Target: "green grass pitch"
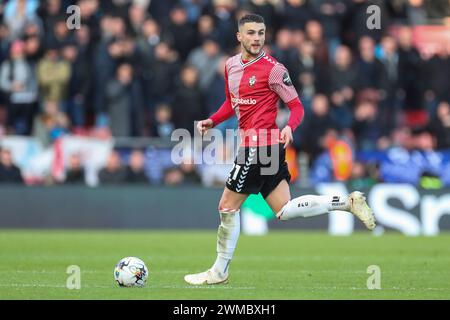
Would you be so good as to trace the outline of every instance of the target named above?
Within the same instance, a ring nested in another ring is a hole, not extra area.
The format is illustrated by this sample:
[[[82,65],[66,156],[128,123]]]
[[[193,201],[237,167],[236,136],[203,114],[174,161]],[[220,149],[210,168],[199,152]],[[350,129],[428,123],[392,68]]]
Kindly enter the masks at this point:
[[[230,282],[226,285],[200,287],[188,286],[182,279],[186,273],[199,272],[210,266],[215,258],[215,231],[63,231],[0,230],[0,299],[212,299],[450,299],[450,234],[444,234],[437,237],[408,237],[392,233],[377,237],[367,233],[358,233],[348,237],[333,237],[323,233],[301,232],[271,232],[266,236],[257,237],[241,236],[235,256],[230,268]],[[135,256],[145,260],[151,274],[145,288],[120,288],[113,281],[113,270],[116,263],[124,256]],[[66,270],[69,265],[78,265],[81,269],[81,290],[66,289]],[[381,290],[368,290],[367,285],[368,274],[366,269],[371,265],[378,265],[381,270]]]

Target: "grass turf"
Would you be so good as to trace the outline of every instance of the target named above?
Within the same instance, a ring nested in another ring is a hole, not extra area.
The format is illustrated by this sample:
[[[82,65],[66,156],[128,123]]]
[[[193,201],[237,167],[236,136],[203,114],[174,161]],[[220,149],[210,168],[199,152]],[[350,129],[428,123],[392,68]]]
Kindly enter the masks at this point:
[[[262,237],[241,236],[230,271],[230,282],[226,285],[201,287],[188,286],[182,279],[186,273],[199,272],[210,266],[215,257],[215,232],[145,231],[60,231],[0,230],[0,299],[450,299],[450,233],[431,238],[419,237],[408,237],[397,234],[386,234],[378,238],[366,233],[355,234],[349,237],[332,237],[324,233],[298,232],[274,232]],[[151,274],[145,288],[120,288],[113,282],[113,270],[116,263],[124,256],[137,256],[144,260]],[[81,269],[81,290],[66,289],[66,268],[70,265],[78,265]],[[368,290],[366,284],[368,277],[367,268],[371,265],[378,265],[381,269],[381,290]]]

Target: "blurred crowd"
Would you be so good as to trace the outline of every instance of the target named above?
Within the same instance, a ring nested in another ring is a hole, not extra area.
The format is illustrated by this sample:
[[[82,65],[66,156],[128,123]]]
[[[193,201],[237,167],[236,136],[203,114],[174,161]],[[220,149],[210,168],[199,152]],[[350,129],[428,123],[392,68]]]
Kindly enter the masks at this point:
[[[425,24],[450,25],[450,4],[448,0],[155,0],[42,0],[0,0],[0,136],[15,135],[35,136],[44,146],[50,146],[58,137],[69,134],[99,137],[168,137],[175,128],[183,128],[193,132],[195,120],[203,119],[215,112],[225,98],[223,72],[226,59],[240,51],[235,36],[238,17],[250,12],[263,15],[267,26],[266,51],[286,66],[305,106],[305,121],[295,133],[294,149],[307,154],[311,164],[336,141],[346,141],[352,150],[363,151],[385,150],[393,146],[400,146],[409,150],[450,150],[450,43],[444,43],[431,54],[425,54],[414,47],[412,27]],[[139,167],[142,152],[135,151],[123,168],[114,152],[99,177],[101,181],[139,181],[144,178],[132,168]],[[367,8],[374,4],[380,8],[382,29],[372,30],[367,27]],[[169,183],[186,176],[193,181],[201,179],[177,166],[164,173]],[[72,29],[74,20],[68,20],[75,11],[66,11],[70,5],[78,5],[81,24]],[[1,175],[15,176],[14,170],[4,173],[9,151],[3,150]],[[279,126],[287,120],[288,110],[280,104]],[[221,124],[220,129],[236,128],[236,118]],[[80,163],[79,155],[72,155],[69,165]],[[372,169],[356,165],[354,174]],[[68,175],[68,180],[76,180],[80,172]],[[393,33],[391,26],[398,26]]]

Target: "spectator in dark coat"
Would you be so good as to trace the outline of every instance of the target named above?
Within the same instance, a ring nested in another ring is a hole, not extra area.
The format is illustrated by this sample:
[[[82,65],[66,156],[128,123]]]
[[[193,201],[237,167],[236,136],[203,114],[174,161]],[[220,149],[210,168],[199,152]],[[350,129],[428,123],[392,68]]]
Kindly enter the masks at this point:
[[[107,113],[109,117],[111,131],[114,136],[139,136],[143,134],[143,128],[144,124],[143,120],[143,96],[142,89],[139,82],[134,77],[134,72],[132,67],[130,64],[124,63],[119,66],[117,70],[116,78],[111,80],[108,84],[106,89],[107,105]]]
[[[74,34],[67,27],[66,18],[63,14],[62,16],[58,17],[53,26],[53,29],[45,34],[45,43],[47,47],[60,48],[65,45],[74,41]]]
[[[327,66],[322,65],[315,60],[315,45],[310,41],[304,41],[298,48],[295,59],[292,65],[292,69],[291,73],[293,79],[298,79],[299,83],[297,85],[299,90],[303,90],[308,84],[312,83],[314,93],[326,93],[328,90],[328,77]]]
[[[69,157],[68,166],[66,172],[66,177],[64,181],[64,184],[85,184],[85,171],[82,162],[82,158],[80,154],[77,153],[73,154]]]
[[[450,104],[445,101],[439,103],[437,108],[436,117],[432,121],[430,126],[431,132],[435,135],[437,142],[437,149],[450,149]]]
[[[399,86],[399,57],[395,38],[388,36],[383,37],[381,42],[382,48],[382,56],[379,60],[383,63],[385,75],[387,82],[385,86],[386,90],[386,95],[380,104],[380,108],[379,112],[384,134],[388,135],[398,124],[398,120],[400,115],[402,100],[404,97]]]
[[[398,51],[399,61],[399,88],[402,90],[404,98],[402,107],[405,109],[417,109],[423,106],[422,91],[421,74],[420,74],[423,63],[418,50],[413,45],[412,30],[408,27],[402,27],[399,31],[399,39],[398,37],[399,45]]]
[[[136,2],[132,3],[128,10],[128,28],[129,32],[133,34],[133,36],[137,36],[141,31],[143,26],[143,24],[147,17],[147,9],[145,4],[141,2],[141,3],[138,1],[134,1]]]
[[[194,132],[194,121],[200,119],[204,116],[202,96],[198,84],[198,71],[195,67],[186,65],[181,72],[180,83],[175,94],[175,97],[173,101],[174,121],[176,128],[183,128],[188,130],[192,135]]]
[[[148,95],[151,113],[154,114],[155,106],[160,103],[168,103],[172,99],[175,86],[175,79],[179,72],[179,61],[177,53],[173,50],[171,48],[167,42],[162,41],[156,45],[154,52],[155,58],[151,67],[147,70],[144,71],[149,75],[149,80],[148,82],[150,86],[145,88],[145,91]]]
[[[100,20],[101,30],[101,39],[98,41],[93,54],[93,66],[94,70],[93,77],[94,81],[95,99],[94,103],[97,115],[104,113],[106,109],[106,86],[109,80],[114,77],[114,73],[118,64],[125,59],[131,60],[134,52],[132,46],[126,44],[130,42],[125,41],[126,29],[125,21],[119,17],[113,17],[106,15]]]
[[[292,31],[286,28],[284,28],[279,30],[276,34],[275,42],[273,46],[271,55],[276,58],[279,62],[284,64],[287,69],[289,70],[293,68],[293,60],[296,54],[296,50],[293,44],[293,35]]]
[[[429,60],[425,62],[424,66],[424,70],[423,74],[421,78],[427,80],[424,81],[425,95],[428,101],[429,102],[436,104],[440,101],[450,99],[450,56],[443,44],[438,52]]]
[[[314,13],[315,18],[319,20],[322,24],[325,38],[330,41],[339,43],[342,30],[342,21],[346,14],[348,9],[348,5],[347,1],[343,0],[315,0],[309,2],[311,9]]]
[[[171,11],[178,3],[180,1],[176,0],[152,0],[149,5],[148,10],[151,16],[152,16],[159,21],[157,22],[161,24],[165,22]]]
[[[25,46],[25,52],[27,60],[33,65],[36,65],[43,55],[43,45],[39,35],[37,34],[34,34],[27,36],[24,38]]]
[[[304,30],[307,20],[311,19],[312,15],[311,11],[307,3],[307,1],[303,0],[285,0],[283,8],[280,19],[281,26],[294,29],[299,29]]]
[[[315,47],[315,51],[314,58],[316,62],[323,66],[328,66],[329,60],[329,53],[328,44],[323,34],[323,28],[319,21],[315,20],[309,20],[306,25],[306,35],[307,39],[313,43]]]
[[[185,60],[188,55],[193,48],[196,44],[196,31],[193,24],[189,23],[187,14],[185,9],[181,6],[177,6],[171,10],[170,15],[170,21],[167,27],[167,29],[173,39],[173,45],[176,50],[180,55],[181,60]]]
[[[121,159],[119,153],[116,151],[112,151],[109,156],[107,160],[106,166],[100,170],[99,175],[99,181],[101,185],[113,185],[122,184],[126,182],[127,174],[125,167],[123,167]]]
[[[334,105],[339,105],[351,102],[354,97],[354,90],[357,84],[357,78],[358,76],[357,71],[352,61],[352,54],[349,48],[345,46],[339,46],[336,51],[333,64],[330,69],[330,83],[331,99]]]
[[[367,36],[365,36],[360,39],[359,44],[359,58],[357,61],[358,73],[357,86],[358,90],[369,89],[373,89],[380,90],[384,89],[387,83],[384,67],[380,60],[375,57],[375,43],[373,39]]]
[[[16,183],[23,184],[23,179],[21,175],[20,169],[13,163],[11,151],[7,149],[0,149],[0,183]]]
[[[139,150],[134,150],[130,155],[127,167],[127,173],[126,182],[134,184],[148,184],[149,180],[145,172],[145,157],[143,152]]]
[[[220,39],[218,29],[217,31],[215,21],[212,16],[207,14],[203,14],[203,15],[199,17],[198,22],[197,29],[198,33],[197,37],[198,39],[197,46],[199,46],[203,43],[206,38],[213,38]],[[222,44],[222,41],[219,42]]]
[[[1,15],[0,17],[0,63],[4,61],[4,60],[8,58],[9,50],[11,41],[9,37],[10,36],[10,32],[7,26],[2,22],[1,21]]]
[[[65,109],[70,118],[72,125],[77,128],[84,126],[85,122],[85,114],[86,104],[91,92],[91,86],[92,86],[89,60],[87,57],[86,52],[80,52],[80,47],[70,44],[62,48],[62,55],[65,61],[70,62],[72,71],[69,82],[67,100],[65,103]]]
[[[185,158],[182,163],[178,166],[171,167],[165,170],[164,175],[164,184],[169,186],[180,185],[201,185],[202,180],[200,174],[199,174],[195,165],[192,160],[193,159]]]
[[[65,10],[62,6],[62,1],[40,1],[40,5],[37,11],[38,16],[42,19],[43,23],[44,31],[48,33],[52,32],[56,23],[63,15]]]
[[[120,17],[124,19],[127,17],[129,8],[131,4],[132,1],[114,0],[110,0],[112,1],[99,1],[101,6],[105,13]]]
[[[200,174],[199,174],[196,166],[193,162],[192,160],[186,160],[181,163],[179,167],[184,175],[183,184],[187,185],[191,185],[195,184],[196,185],[200,185],[202,181],[201,178]]]
[[[355,111],[353,126],[352,128],[355,136],[356,143],[358,150],[371,151],[376,150],[377,146],[377,142],[381,135],[381,126],[379,122],[377,105],[375,103],[368,101],[363,101],[356,106]]]
[[[324,151],[324,144],[322,140],[329,130],[336,127],[330,115],[328,96],[321,94],[319,94],[314,96],[312,103],[311,110],[309,113],[305,113],[305,118],[304,122],[299,129],[294,132],[295,137],[294,138],[295,147],[310,154],[312,160],[314,159]]]
[[[147,18],[143,23],[141,32],[138,36],[137,45],[137,49],[139,53],[139,58],[144,66],[150,66],[153,64],[155,47],[163,40],[163,36],[159,25],[155,20],[151,18]]]
[[[272,32],[277,29],[279,20],[278,22],[276,11],[274,4],[270,1],[266,0],[260,1],[262,0],[250,0],[247,6],[249,11],[255,14],[261,15],[263,18],[268,30]]]

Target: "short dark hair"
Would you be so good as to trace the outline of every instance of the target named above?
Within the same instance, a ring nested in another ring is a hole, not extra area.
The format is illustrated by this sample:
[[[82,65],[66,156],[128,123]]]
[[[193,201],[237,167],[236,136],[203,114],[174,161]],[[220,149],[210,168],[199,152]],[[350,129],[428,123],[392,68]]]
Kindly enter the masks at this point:
[[[239,19],[238,23],[238,27],[240,27],[244,25],[246,23],[254,22],[257,23],[261,23],[265,24],[264,19],[262,16],[255,14],[247,14],[245,15]]]

